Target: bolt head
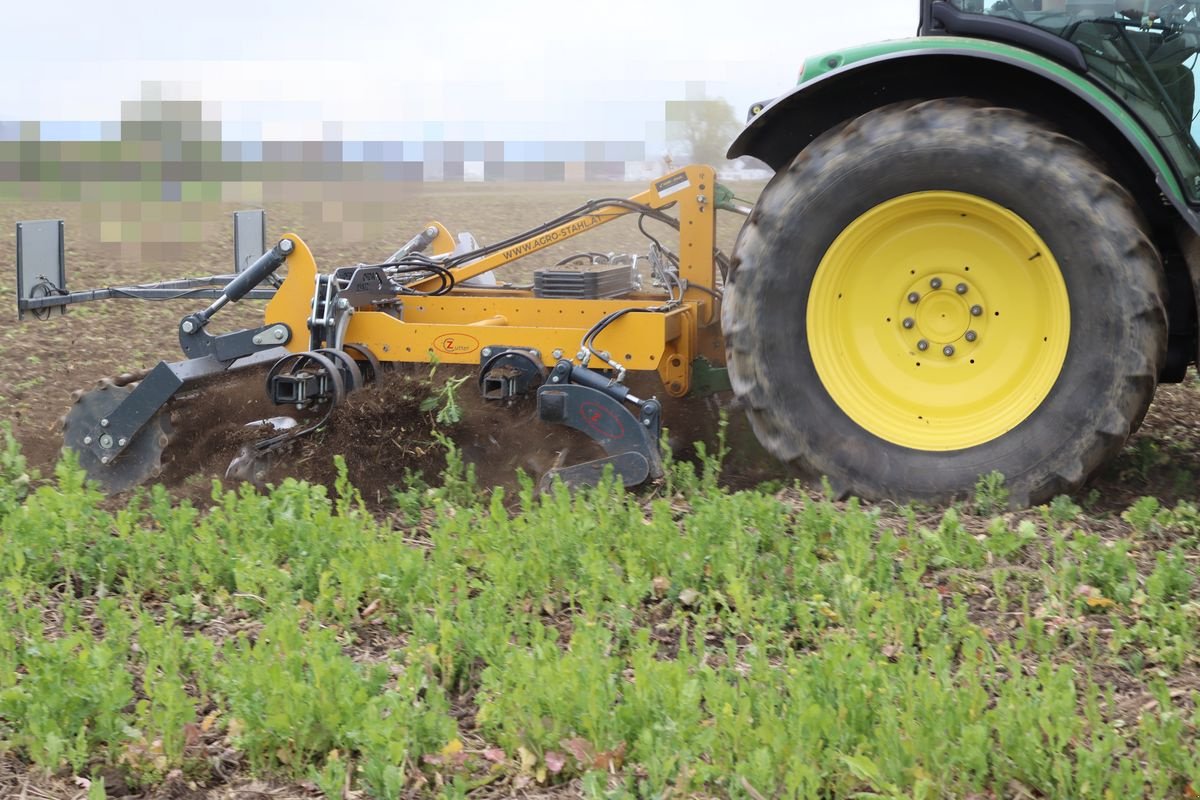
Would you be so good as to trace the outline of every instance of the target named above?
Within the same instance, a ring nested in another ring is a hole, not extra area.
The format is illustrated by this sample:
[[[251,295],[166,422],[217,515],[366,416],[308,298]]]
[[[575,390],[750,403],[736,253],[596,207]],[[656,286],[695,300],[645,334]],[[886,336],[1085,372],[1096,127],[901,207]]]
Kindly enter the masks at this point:
[[[195,331],[195,325],[191,319],[182,321],[181,327],[184,333],[188,333],[189,334]]]
[[[85,436],[83,440],[83,444],[86,445],[91,445],[93,441],[92,437],[90,436]]]
[[[906,329],[912,329],[915,325],[915,321],[912,317],[903,319],[902,326]]]
[[[281,239],[278,245],[281,253],[288,254],[294,249],[294,243],[289,239]]]
[[[645,419],[647,420],[643,420],[643,424],[646,428],[651,426],[651,420],[649,419]]]
[[[950,357],[954,355],[955,349],[952,345],[946,345],[943,349],[943,353],[945,357]]]
[[[911,292],[907,298],[908,302],[912,304],[916,304],[920,299],[920,295],[916,292]]]
[[[923,339],[917,342],[917,346],[918,350],[923,351],[927,350],[929,346],[929,343]]]
[[[982,306],[978,305],[973,305],[970,310],[971,316],[981,316],[983,312]]]
[[[109,420],[106,418],[102,418],[100,421],[100,426],[103,427],[107,427],[109,424]]]
[[[125,438],[120,438],[118,441],[118,446],[122,447],[126,446],[128,440]]]
[[[552,357],[556,360],[560,360],[563,356],[563,349],[559,348],[552,351]]]
[[[961,295],[967,293],[968,289],[967,285],[964,283],[960,283],[956,285],[956,292]]]
[[[277,328],[273,334],[275,339],[281,341],[286,337],[286,332],[281,328]]]
[[[110,460],[108,456],[102,456],[100,460],[102,464],[107,464]]]
[[[966,341],[970,342],[974,342],[977,340],[978,336],[976,332],[972,330],[966,331],[965,337]]]
[[[99,443],[103,448],[107,449],[113,447],[113,439],[109,434],[105,434],[100,437]]]
[[[348,299],[344,298],[338,298],[337,303],[337,307],[343,310],[348,308],[349,304]]]
[[[940,289],[942,285],[942,280],[936,277],[930,280],[930,284],[931,288],[936,289]]]
[[[492,352],[490,348],[485,348],[481,351],[481,355],[486,358],[490,356]]]

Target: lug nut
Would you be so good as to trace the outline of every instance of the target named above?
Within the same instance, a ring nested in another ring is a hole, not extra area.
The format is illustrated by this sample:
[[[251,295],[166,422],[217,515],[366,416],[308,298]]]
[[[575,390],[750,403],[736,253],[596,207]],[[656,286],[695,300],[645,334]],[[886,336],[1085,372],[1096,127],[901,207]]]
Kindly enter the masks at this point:
[[[973,305],[970,310],[971,316],[981,316],[983,312],[982,306],[978,305]]]
[[[946,345],[943,349],[944,356],[949,357],[953,356],[955,351],[954,347],[951,345]]]
[[[915,321],[912,317],[903,319],[902,325],[906,329],[911,329],[915,326]]]
[[[931,288],[936,289],[940,289],[942,285],[942,282],[940,278],[934,278],[930,280],[930,284]]]
[[[907,298],[909,303],[916,304],[920,299],[920,295],[916,292],[911,292]]]
[[[923,351],[927,350],[929,346],[928,342],[923,339],[917,342],[917,346],[918,350]]]
[[[967,293],[968,289],[967,285],[964,283],[959,283],[956,287],[956,292],[961,295]]]
[[[976,331],[970,330],[966,332],[965,337],[966,341],[970,342],[974,342],[978,339]]]

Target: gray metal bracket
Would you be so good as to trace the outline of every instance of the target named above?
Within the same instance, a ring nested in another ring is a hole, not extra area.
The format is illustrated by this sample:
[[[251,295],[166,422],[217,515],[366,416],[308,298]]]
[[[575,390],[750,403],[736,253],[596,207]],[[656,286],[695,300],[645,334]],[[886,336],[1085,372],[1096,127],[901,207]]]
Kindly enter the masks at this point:
[[[543,421],[562,424],[580,431],[598,443],[609,456],[605,458],[552,470],[543,477],[543,486],[556,475],[570,485],[590,485],[595,483],[605,466],[610,465],[626,486],[638,485],[648,479],[662,477],[664,471],[658,447],[661,430],[661,405],[656,399],[640,400],[632,396],[622,384],[602,385],[603,375],[562,361],[551,374],[551,382],[537,389],[538,416]],[[638,412],[635,417],[626,403],[634,404]]]
[[[63,220],[19,221],[16,226],[18,319],[23,319],[25,311],[31,311],[40,317],[39,308],[59,307],[60,314],[65,314],[65,304],[52,302],[65,290],[65,224]],[[29,300],[47,300],[44,306],[29,306]],[[40,296],[35,296],[35,292],[45,292]],[[48,309],[42,319],[50,314]]]
[[[266,222],[264,209],[233,212],[234,232],[234,268],[236,274],[244,271],[266,252]]]

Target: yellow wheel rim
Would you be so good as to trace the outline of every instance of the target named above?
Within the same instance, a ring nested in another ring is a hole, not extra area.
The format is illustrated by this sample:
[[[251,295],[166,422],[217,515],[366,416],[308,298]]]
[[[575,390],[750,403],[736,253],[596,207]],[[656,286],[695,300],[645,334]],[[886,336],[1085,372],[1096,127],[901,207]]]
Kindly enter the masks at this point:
[[[873,208],[854,221],[836,238],[819,265],[809,295],[806,324],[811,355],[819,378],[831,398],[860,427],[889,442],[918,450],[945,451],[966,448],[996,439],[1020,424],[1045,400],[1060,374],[1070,339],[1070,306],[1065,283],[1053,254],[1032,227],[1014,213],[986,199],[962,193],[937,191],[903,195]]]

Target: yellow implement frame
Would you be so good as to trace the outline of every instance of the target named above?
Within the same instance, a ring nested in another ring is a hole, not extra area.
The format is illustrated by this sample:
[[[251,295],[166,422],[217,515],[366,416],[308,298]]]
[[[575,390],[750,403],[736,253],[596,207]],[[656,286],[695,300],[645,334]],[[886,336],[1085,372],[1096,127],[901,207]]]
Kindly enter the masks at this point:
[[[501,345],[538,349],[547,367],[556,364],[556,350],[569,358],[577,352],[582,336],[606,315],[627,308],[654,308],[664,305],[662,295],[641,294],[604,300],[540,299],[525,290],[463,286],[464,282],[637,211],[627,206],[605,206],[546,231],[540,231],[490,255],[452,269],[456,285],[450,293],[437,296],[397,295],[403,310],[399,316],[382,311],[355,311],[346,330],[345,341],[366,345],[381,361],[426,363],[434,359],[445,363],[479,364],[483,347]],[[681,397],[690,390],[692,361],[700,355],[717,364],[725,360],[719,323],[719,290],[715,260],[715,172],[710,166],[691,165],[652,182],[648,188],[628,200],[657,210],[676,205],[679,223],[679,274],[687,286],[681,303],[664,312],[624,314],[602,330],[593,344],[597,350],[607,351],[628,370],[657,371],[668,394]],[[267,307],[264,324],[288,324],[294,335],[287,348],[297,353],[309,348],[306,332],[318,271],[310,250],[297,236],[287,235],[297,247],[287,260],[287,277]],[[436,255],[450,253],[455,239],[443,225],[433,222],[439,233],[430,246]],[[436,289],[441,279],[433,277],[407,285],[410,290],[429,291]]]

